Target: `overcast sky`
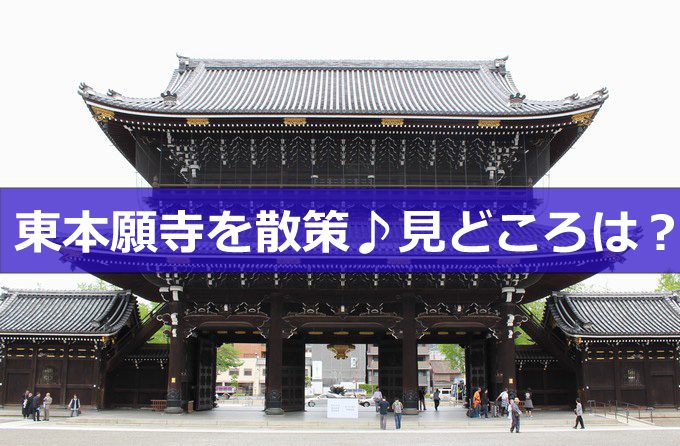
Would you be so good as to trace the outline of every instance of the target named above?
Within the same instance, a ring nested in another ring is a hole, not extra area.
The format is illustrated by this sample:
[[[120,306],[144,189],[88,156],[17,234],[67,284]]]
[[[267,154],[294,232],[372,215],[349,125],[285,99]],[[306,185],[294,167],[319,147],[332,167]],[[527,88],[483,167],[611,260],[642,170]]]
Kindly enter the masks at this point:
[[[679,90],[674,86],[679,75],[677,10],[665,10],[660,3],[508,1],[457,2],[345,0],[341,2],[306,1],[215,3],[196,1],[124,1],[108,2],[10,2],[4,5],[0,28],[3,58],[1,123],[2,129],[0,186],[111,186],[132,187],[144,183],[94,123],[77,92],[78,83],[84,82],[101,92],[111,88],[128,96],[157,97],[164,89],[177,62],[175,53],[193,57],[236,58],[377,59],[490,59],[510,55],[508,66],[520,91],[532,99],[560,99],[577,91],[583,97],[606,85],[611,95],[592,126],[551,172],[546,182],[551,186],[680,186],[680,152],[677,139]],[[87,277],[72,275],[0,275],[0,284],[15,287],[70,287]],[[602,275],[590,281],[615,291],[654,289],[657,275]]]

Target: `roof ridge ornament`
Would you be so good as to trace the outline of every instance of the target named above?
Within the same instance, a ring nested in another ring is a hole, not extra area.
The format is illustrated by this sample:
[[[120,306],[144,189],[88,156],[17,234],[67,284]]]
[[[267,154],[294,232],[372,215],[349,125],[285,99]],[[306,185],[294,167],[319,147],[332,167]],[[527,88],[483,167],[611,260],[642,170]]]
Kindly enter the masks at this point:
[[[580,99],[580,95],[577,93],[575,93],[571,95],[564,98],[564,104],[574,102]]]
[[[107,94],[107,96],[116,98],[117,97],[121,97],[122,95],[116,91],[112,89],[108,89]]]
[[[177,93],[173,93],[169,90],[164,91],[166,92],[161,93],[161,95],[160,95],[163,100],[164,104],[171,105],[175,105],[177,102]]]
[[[89,95],[93,94],[95,92],[94,91],[90,86],[83,82],[82,81],[79,85],[79,90],[82,94]]]
[[[183,56],[178,53],[176,53],[176,57],[178,58],[179,62],[179,66],[178,71],[181,73],[185,72],[188,67],[190,59],[190,58]]]
[[[526,95],[522,95],[518,92],[509,96],[509,103],[510,107],[517,108],[521,108],[523,104],[526,97]]]
[[[506,65],[507,59],[508,61],[509,56],[506,55],[505,57],[495,59],[494,62],[494,68],[499,74],[503,75],[507,74]]]

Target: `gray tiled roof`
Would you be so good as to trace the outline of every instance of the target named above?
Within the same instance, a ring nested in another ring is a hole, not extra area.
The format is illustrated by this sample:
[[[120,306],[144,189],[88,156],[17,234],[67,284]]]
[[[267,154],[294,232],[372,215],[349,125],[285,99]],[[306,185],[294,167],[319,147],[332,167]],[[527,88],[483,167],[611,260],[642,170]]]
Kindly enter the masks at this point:
[[[110,90],[108,94],[100,94],[83,84],[79,92],[86,101],[123,110],[161,114],[256,115],[370,115],[475,117],[479,116],[508,117],[536,116],[574,112],[600,106],[608,96],[605,89],[581,99],[574,95],[557,101],[541,101],[526,99],[520,94],[505,66],[505,59],[485,61],[343,61],[190,59],[179,56],[179,65],[162,95],[149,98],[131,98]]]
[[[656,293],[573,293],[557,294],[548,298],[548,307],[559,328],[569,336],[601,338],[616,337],[636,338],[653,337],[666,337],[680,338],[680,299],[675,293],[665,292]]]
[[[113,335],[123,327],[135,310],[135,298],[127,291],[69,291],[15,290],[1,289],[0,294],[0,335],[63,336],[94,336]]]

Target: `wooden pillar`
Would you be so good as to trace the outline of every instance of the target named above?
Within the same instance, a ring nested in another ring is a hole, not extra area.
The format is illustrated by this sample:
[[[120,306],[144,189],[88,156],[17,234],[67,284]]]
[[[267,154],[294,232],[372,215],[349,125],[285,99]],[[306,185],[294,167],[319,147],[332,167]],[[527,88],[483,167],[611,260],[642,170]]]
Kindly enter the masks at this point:
[[[186,396],[182,394],[182,379],[185,374],[186,364],[186,357],[187,343],[182,329],[183,327],[182,318],[184,310],[184,303],[177,299],[168,303],[168,310],[171,316],[172,323],[170,329],[170,342],[168,360],[168,376],[166,413],[178,414],[183,412],[183,404]]]
[[[501,333],[497,352],[498,358],[498,364],[499,370],[502,375],[502,387],[507,389],[511,397],[517,396],[515,359],[516,355],[514,332],[514,326],[510,322]],[[501,317],[503,321],[508,321],[510,316],[515,314],[515,304],[511,302],[504,302],[501,306]]]
[[[266,358],[266,382],[265,405],[265,413],[269,415],[282,415],[284,412],[282,407],[283,381],[282,371],[283,367],[283,338],[282,329],[283,303],[278,296],[273,296],[270,300],[270,323],[267,341]]]
[[[415,302],[413,296],[405,297],[402,303],[403,330],[402,333],[402,389],[404,409],[403,410],[404,414],[418,414],[418,393],[419,389],[418,376],[418,367],[417,340],[415,330]]]

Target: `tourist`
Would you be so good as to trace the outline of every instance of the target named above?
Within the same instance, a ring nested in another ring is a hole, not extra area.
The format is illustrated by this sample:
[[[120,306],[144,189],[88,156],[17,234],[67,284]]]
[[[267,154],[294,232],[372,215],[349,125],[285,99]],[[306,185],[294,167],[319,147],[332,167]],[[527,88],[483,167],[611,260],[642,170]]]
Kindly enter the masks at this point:
[[[476,418],[480,416],[481,404],[481,388],[480,389],[479,386],[473,395],[473,407],[472,418]]]
[[[33,421],[40,421],[40,413],[41,399],[41,395],[39,392],[32,398],[31,410]]]
[[[73,397],[70,401],[67,407],[71,412],[71,417],[78,416],[80,415],[80,402],[76,394],[75,396],[75,393]]]
[[[440,392],[438,388],[434,390],[433,398],[435,411],[438,411],[438,408],[440,404]]]
[[[576,407],[574,411],[576,415],[576,419],[574,427],[575,430],[580,423],[581,429],[584,429],[584,422],[582,417],[583,415],[583,410],[580,398],[576,398]]]
[[[22,415],[25,420],[29,417],[30,409],[31,402],[30,402],[32,395],[27,389],[24,394],[23,394],[21,406],[22,406]]]
[[[401,420],[402,416],[403,404],[397,399],[395,399],[395,402],[391,405],[394,413],[396,430],[401,428]]]
[[[532,392],[530,388],[529,387],[525,393],[525,400],[524,407],[526,411],[526,415],[530,418],[532,418],[532,411],[534,407],[533,405],[532,396]]]
[[[504,388],[500,395],[496,398],[497,402],[499,399],[501,402],[501,416],[506,415],[508,414],[509,400],[508,388]]]
[[[372,398],[375,404],[376,408],[376,413],[379,413],[379,403],[383,400],[383,396],[378,386],[376,388],[373,394]]]
[[[384,398],[378,403],[378,407],[380,416],[380,429],[382,430],[386,430],[386,425],[389,406],[389,404]]]
[[[45,421],[49,421],[51,405],[53,401],[51,396],[49,392],[47,392],[43,401],[44,414],[43,419]]]
[[[419,409],[426,410],[425,394],[425,390],[422,388],[420,388],[418,392],[419,402]]]
[[[511,425],[510,432],[516,431],[516,433],[520,433],[520,417],[522,412],[519,406],[519,402],[520,402],[519,398],[515,398],[511,401],[509,409],[511,414],[512,423]]]
[[[484,416],[484,418],[488,418],[489,404],[489,402],[488,389],[485,388],[481,396],[481,411]]]

